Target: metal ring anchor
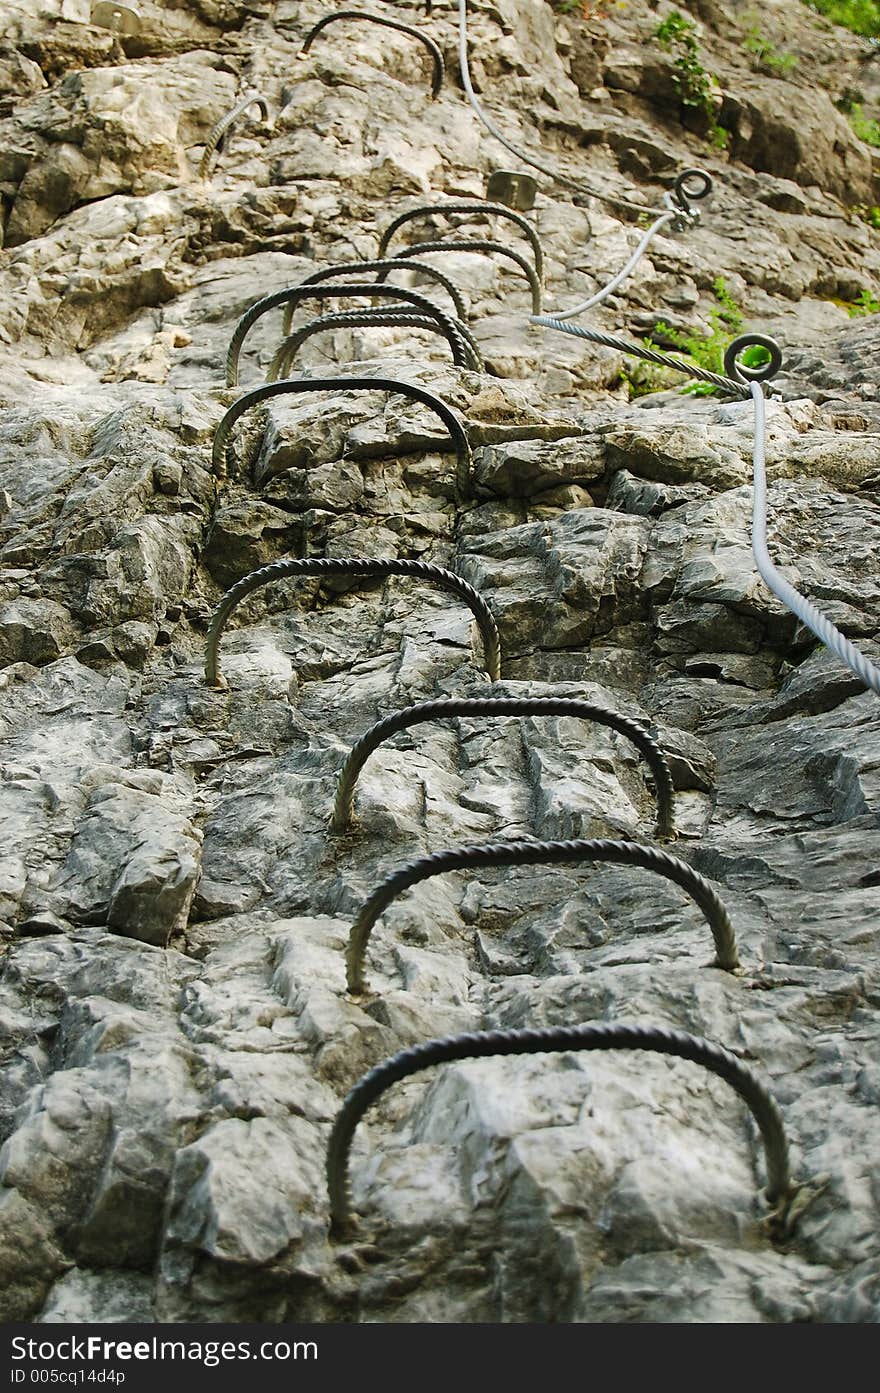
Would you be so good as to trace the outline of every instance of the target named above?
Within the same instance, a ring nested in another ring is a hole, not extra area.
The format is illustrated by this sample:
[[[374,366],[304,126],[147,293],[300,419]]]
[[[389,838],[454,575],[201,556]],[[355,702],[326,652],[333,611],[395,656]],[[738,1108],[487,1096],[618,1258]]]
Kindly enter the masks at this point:
[[[455,321],[427,298],[412,291],[394,286],[358,283],[352,285],[312,284],[289,287],[271,294],[252,304],[238,322],[231,338],[226,359],[226,386],[238,386],[238,368],[240,355],[245,338],[255,322],[266,313],[277,307],[287,304],[295,305],[301,301],[312,298],[320,300],[366,297],[392,299],[411,306],[421,313],[434,319],[444,327],[444,332],[455,334]]]
[[[723,359],[724,370],[727,376],[737,382],[747,383],[768,381],[775,377],[781,368],[783,359],[780,345],[771,337],[755,333],[748,333],[739,336],[730,343],[725,351]],[[756,346],[766,349],[769,354],[769,359],[766,363],[752,367],[738,362],[739,356],[746,348]]]
[[[715,966],[734,972],[739,966],[735,935],[726,908],[711,883],[685,862],[653,847],[634,842],[603,839],[578,839],[555,841],[509,841],[463,846],[409,862],[379,885],[362,906],[351,928],[346,952],[347,988],[352,995],[365,995],[364,958],[371,931],[381,914],[401,893],[424,880],[448,871],[475,868],[594,861],[635,865],[673,880],[696,902],[710,926],[716,949]]]
[[[685,169],[677,175],[673,183],[672,196],[675,202],[681,210],[688,214],[692,213],[691,204],[703,200],[713,191],[713,181],[708,172],[698,167]]]
[[[266,379],[271,382],[289,375],[298,350],[309,338],[319,333],[341,328],[368,327],[406,327],[423,329],[445,337],[450,346],[455,364],[478,372],[481,368],[464,336],[459,334],[452,335],[433,318],[400,311],[388,311],[377,308],[360,311],[340,312],[319,317],[309,321],[284,339],[273,357]]]
[[[702,1038],[662,1027],[618,1023],[503,1031],[488,1031],[434,1039],[397,1053],[365,1074],[347,1095],[333,1125],[327,1148],[326,1169],[330,1206],[332,1238],[349,1236],[356,1226],[350,1190],[349,1157],[356,1126],[366,1111],[391,1085],[426,1068],[457,1060],[508,1055],[629,1049],[654,1052],[692,1061],[726,1081],[747,1105],[759,1129],[764,1149],[767,1175],[766,1198],[775,1208],[774,1218],[781,1219],[797,1189],[790,1172],[789,1151],[782,1116],[775,1099],[754,1072],[728,1050]]]
[[[468,201],[420,205],[400,215],[392,221],[382,234],[379,244],[378,255],[383,258],[394,235],[406,222],[422,217],[437,214],[469,214],[473,216],[496,215],[514,224],[527,238],[532,248],[535,271],[540,281],[543,282],[544,262],[542,245],[536,229],[527,219],[505,205],[474,199]]]
[[[444,77],[445,67],[442,51],[432,38],[417,28],[383,16],[357,10],[342,10],[323,17],[308,33],[303,41],[300,54],[305,54],[318,34],[330,24],[343,20],[357,20],[369,22],[404,33],[422,43],[431,56],[433,65],[432,88],[432,100],[437,97],[441,89]]]
[[[432,253],[443,253],[461,251],[503,256],[514,262],[523,273],[528,281],[532,300],[532,314],[536,315],[541,313],[542,303],[542,290],[541,283],[534,269],[525,258],[518,253],[492,240],[474,239],[457,239],[430,241],[409,245],[403,254],[406,258]],[[387,272],[383,272],[378,276],[379,283],[383,281]]]
[[[304,285],[317,284],[327,280],[335,280],[346,275],[361,275],[366,272],[390,269],[402,269],[418,272],[437,282],[447,293],[453,301],[456,313],[460,320],[467,319],[467,310],[460,290],[454,281],[429,263],[417,262],[408,262],[398,258],[390,259],[384,258],[379,260],[345,263],[320,270],[305,278],[300,284]],[[293,310],[292,306],[285,309],[283,327],[285,334],[289,331]]]
[[[234,121],[252,105],[258,105],[263,120],[268,120],[269,108],[266,100],[257,93],[251,93],[231,111],[219,119],[210,132],[199,166],[198,177],[204,179],[208,178],[218,153],[222,150],[226,136]]]
[[[499,681],[501,660],[499,633],[492,613],[482,596],[456,573],[435,564],[409,560],[356,558],[335,559],[283,559],[253,571],[241,579],[224,595],[211,620],[206,638],[205,679],[207,684],[216,687],[225,685],[219,666],[219,641],[227,620],[235,608],[248,594],[270,582],[290,577],[357,577],[367,579],[405,576],[427,581],[455,594],[469,607],[475,619],[483,644],[486,669],[491,681]]]
[[[674,792],[670,770],[662,751],[640,722],[582,700],[565,698],[470,698],[430,701],[411,705],[375,724],[353,746],[340,772],[331,824],[332,831],[345,831],[351,823],[356,780],[367,759],[386,739],[411,727],[424,722],[455,717],[492,716],[573,716],[607,726],[626,736],[637,748],[646,760],[654,776],[658,808],[657,835],[666,839],[674,836]]]
[[[216,430],[212,452],[212,469],[221,475],[224,461],[231,475],[235,470],[231,443],[227,444],[232,427],[247,410],[265,400],[289,393],[353,391],[385,391],[399,394],[421,403],[435,412],[449,432],[456,455],[456,489],[461,496],[466,496],[469,485],[471,455],[469,443],[460,420],[440,398],[420,387],[394,379],[356,377],[287,380],[265,384],[246,392],[225,413]]]

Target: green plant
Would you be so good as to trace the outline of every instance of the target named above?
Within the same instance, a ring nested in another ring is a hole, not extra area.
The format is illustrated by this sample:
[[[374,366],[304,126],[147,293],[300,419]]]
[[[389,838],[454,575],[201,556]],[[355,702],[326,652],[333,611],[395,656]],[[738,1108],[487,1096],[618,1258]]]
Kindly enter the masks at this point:
[[[811,9],[823,15],[831,21],[865,37],[874,38],[880,36],[880,0],[806,0]]]
[[[717,277],[713,284],[715,304],[709,311],[710,331],[708,335],[684,335],[661,320],[655,325],[655,332],[680,351],[686,353],[696,365],[712,372],[724,373],[723,359],[726,348],[743,327],[743,314],[722,277]],[[685,386],[682,390],[693,395],[708,396],[716,393],[719,389],[711,383],[696,381]],[[768,360],[767,352],[759,346],[745,350],[742,360],[749,366],[756,366]],[[648,339],[649,346],[657,348],[657,344]]]
[[[755,58],[757,67],[773,75],[780,75],[791,70],[798,62],[797,57],[791,53],[779,51],[772,42],[763,36],[756,22],[749,29],[741,47]]]
[[[858,138],[872,146],[880,148],[880,123],[875,119],[865,117],[861,104],[853,103],[850,109],[849,116],[854,131]]]
[[[717,149],[725,149],[730,135],[716,120],[714,90],[718,85],[718,79],[705,69],[701,60],[699,46],[695,36],[696,25],[674,9],[655,31],[655,36],[663,47],[674,53],[672,81],[682,106],[702,112],[708,122],[708,138]]]
[[[868,290],[863,289],[856,301],[845,305],[849,317],[862,317],[880,313],[880,302]]]

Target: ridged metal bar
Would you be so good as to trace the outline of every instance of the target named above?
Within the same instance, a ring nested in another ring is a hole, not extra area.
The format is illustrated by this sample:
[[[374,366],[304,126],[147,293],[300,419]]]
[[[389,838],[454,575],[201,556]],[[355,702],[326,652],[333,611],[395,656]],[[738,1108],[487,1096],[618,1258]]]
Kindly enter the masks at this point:
[[[654,776],[658,808],[657,835],[666,839],[674,836],[674,791],[670,770],[662,751],[641,722],[582,700],[565,698],[489,698],[445,699],[414,704],[384,719],[368,729],[351,750],[340,772],[331,826],[333,831],[340,832],[348,828],[352,819],[355,785],[359,774],[368,758],[386,739],[417,724],[456,717],[495,716],[571,716],[605,725],[626,736],[643,755]]]
[[[219,667],[219,641],[226,623],[232,612],[246,596],[262,586],[280,579],[304,577],[353,577],[367,579],[405,576],[429,582],[458,596],[470,609],[476,621],[483,645],[486,670],[492,681],[499,680],[501,660],[499,633],[492,613],[482,596],[456,573],[433,564],[413,560],[354,558],[283,559],[253,571],[240,580],[224,595],[211,619],[206,639],[205,682],[213,686],[225,686]]]
[[[305,37],[300,52],[305,54],[318,34],[329,25],[344,20],[357,20],[372,23],[398,31],[418,40],[427,50],[431,56],[433,65],[432,86],[432,99],[436,98],[441,90],[445,69],[442,51],[432,38],[416,27],[372,13],[355,10],[344,10],[329,14],[316,23]]]
[[[532,315],[541,314],[542,298],[542,286],[535,271],[524,256],[491,239],[459,239],[430,241],[408,245],[404,254],[408,258],[424,255],[430,253],[443,253],[459,251],[471,252],[502,256],[514,262],[523,273],[528,281],[532,299]],[[380,284],[387,273],[379,274],[378,280]]]
[[[356,275],[388,269],[402,269],[417,272],[432,279],[444,289],[453,301],[457,317],[463,321],[467,319],[467,310],[460,289],[452,279],[429,263],[404,261],[405,252],[400,258],[344,263],[325,268],[313,273],[302,281],[301,285],[318,284],[327,280],[335,281],[344,276]],[[283,333],[289,333],[293,315],[293,305],[284,308]]]
[[[349,1092],[335,1120],[328,1143],[326,1166],[331,1218],[331,1237],[349,1237],[356,1224],[349,1183],[349,1156],[355,1130],[364,1113],[391,1085],[426,1068],[466,1059],[527,1054],[582,1051],[631,1050],[647,1051],[689,1060],[712,1072],[729,1084],[748,1107],[758,1127],[764,1147],[767,1175],[766,1197],[778,1215],[787,1207],[798,1188],[791,1178],[788,1144],[782,1116],[776,1101],[756,1074],[731,1052],[700,1037],[663,1027],[617,1023],[502,1031],[484,1031],[434,1039],[399,1052],[367,1072]]]
[[[313,392],[372,391],[396,393],[419,402],[433,410],[447,428],[456,454],[456,490],[462,498],[468,494],[471,458],[469,443],[460,419],[440,398],[416,385],[389,378],[339,377],[289,380],[264,384],[245,393],[226,411],[217,428],[212,448],[212,468],[217,475],[222,474],[224,465],[231,476],[234,472],[234,458],[229,438],[236,421],[253,406],[280,395]]]
[[[377,308],[360,311],[349,311],[326,315],[310,320],[284,339],[273,357],[267,376],[270,382],[289,375],[296,355],[303,343],[316,334],[342,328],[367,327],[385,327],[420,328],[444,337],[449,344],[455,364],[478,372],[482,367],[482,359],[478,364],[467,339],[460,333],[451,334],[433,318],[404,311],[388,311]],[[459,325],[453,321],[453,327],[458,330]]]
[[[256,321],[271,310],[286,304],[294,305],[307,299],[328,300],[359,297],[396,300],[412,307],[419,312],[434,319],[446,329],[454,329],[455,321],[427,298],[413,291],[395,286],[357,283],[352,285],[301,284],[272,293],[251,305],[238,322],[231,338],[226,359],[226,385],[232,386],[238,385],[238,364],[245,338]]]
[[[378,256],[383,258],[394,235],[404,224],[417,218],[437,214],[496,215],[514,224],[527,238],[531,246],[534,258],[534,268],[539,280],[543,283],[544,261],[542,245],[536,229],[526,218],[505,205],[486,202],[478,199],[467,201],[421,205],[397,216],[385,230],[380,238]]]
[[[198,177],[205,180],[209,175],[218,152],[222,148],[225,136],[236,119],[252,105],[257,105],[260,109],[263,120],[268,120],[269,110],[266,100],[260,94],[252,93],[245,98],[231,111],[219,119],[210,132],[199,166]]]
[[[401,893],[424,880],[445,872],[464,869],[593,861],[633,865],[661,875],[677,883],[695,902],[702,911],[712,931],[716,952],[715,965],[732,972],[740,967],[734,930],[725,907],[712,884],[685,862],[657,848],[634,842],[603,839],[578,839],[554,841],[525,840],[466,845],[412,861],[385,880],[369,897],[360,910],[351,928],[346,952],[347,984],[350,993],[359,996],[367,992],[364,974],[364,957],[372,928],[385,910]]]

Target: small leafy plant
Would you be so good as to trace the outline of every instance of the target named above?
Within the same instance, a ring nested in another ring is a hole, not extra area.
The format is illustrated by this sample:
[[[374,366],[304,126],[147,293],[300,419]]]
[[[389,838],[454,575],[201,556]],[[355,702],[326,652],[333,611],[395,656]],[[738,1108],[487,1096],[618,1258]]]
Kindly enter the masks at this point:
[[[664,48],[674,53],[672,81],[682,106],[702,112],[708,121],[708,138],[717,149],[725,149],[729,140],[729,132],[716,121],[714,92],[719,80],[702,65],[698,42],[695,36],[697,26],[674,9],[655,31],[655,36]]]
[[[748,31],[742,45],[743,49],[755,59],[755,64],[759,69],[772,75],[779,76],[791,70],[798,62],[797,57],[791,53],[778,50],[774,44],[762,35],[757,22]]]
[[[863,317],[880,313],[880,302],[867,289],[863,289],[855,302],[845,306],[850,317]]]
[[[732,339],[741,331],[744,322],[742,312],[733,297],[723,277],[718,277],[713,283],[715,304],[709,312],[710,330],[709,335],[688,335],[675,330],[662,320],[657,323],[655,330],[665,341],[690,357],[697,366],[716,373],[724,373],[723,355]],[[744,351],[741,361],[748,366],[759,366],[768,360],[767,351],[759,346],[752,346]],[[693,395],[706,396],[716,394],[720,389],[708,382],[696,381],[685,386],[682,390]],[[657,348],[657,344],[649,340],[649,346]]]
[[[811,8],[831,21],[865,37],[874,38],[880,36],[880,0],[806,0]]]
[[[873,147],[880,148],[880,123],[876,119],[865,117],[861,104],[853,103],[850,108],[849,118],[857,137]]]

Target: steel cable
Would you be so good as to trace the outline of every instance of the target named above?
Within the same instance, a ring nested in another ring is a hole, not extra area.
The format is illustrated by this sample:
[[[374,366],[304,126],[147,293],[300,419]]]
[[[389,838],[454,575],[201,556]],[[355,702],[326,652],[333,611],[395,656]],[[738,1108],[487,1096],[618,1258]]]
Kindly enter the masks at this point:
[[[453,336],[433,318],[402,311],[389,311],[378,309],[342,312],[327,315],[311,320],[283,339],[272,360],[266,378],[270,383],[289,374],[299,348],[311,337],[319,333],[339,329],[361,327],[394,327],[423,329],[446,338],[450,346],[455,364],[479,372],[484,366],[481,357],[477,361],[469,342],[462,334],[457,333]]]
[[[343,1237],[351,1233],[356,1222],[350,1193],[349,1160],[354,1132],[363,1114],[393,1084],[428,1067],[466,1059],[513,1055],[577,1051],[632,1050],[648,1051],[689,1060],[712,1072],[729,1084],[749,1108],[761,1135],[767,1172],[766,1198],[779,1214],[787,1205],[797,1188],[791,1177],[788,1145],[780,1109],[764,1084],[748,1066],[725,1048],[699,1037],[663,1027],[617,1023],[502,1031],[486,1031],[434,1039],[400,1052],[368,1071],[348,1093],[334,1122],[328,1143],[326,1163],[332,1237]]]
[[[413,307],[421,313],[434,319],[455,335],[455,322],[429,299],[412,291],[395,286],[357,283],[352,285],[316,284],[312,283],[289,287],[266,296],[252,304],[238,322],[231,338],[226,359],[226,382],[228,386],[238,385],[238,364],[245,338],[256,321],[271,310],[286,304],[296,305],[303,300],[312,299],[325,300],[353,298],[393,299]]]
[[[330,24],[343,20],[355,20],[366,21],[401,32],[416,39],[423,44],[431,56],[433,65],[432,90],[432,99],[436,98],[441,90],[445,70],[445,66],[442,52],[434,40],[420,29],[377,14],[355,10],[342,10],[323,17],[308,33],[303,41],[300,53],[304,55],[318,34]]]
[[[592,188],[561,173],[544,161],[537,159],[509,140],[485,111],[475,93],[469,70],[467,0],[458,0],[459,22],[459,59],[462,83],[469,102],[482,124],[505,148],[532,167],[537,169],[554,182],[583,196],[592,197],[635,212],[659,214],[666,210],[647,207],[618,196]]]
[[[753,454],[753,495],[752,548],[758,571],[771,591],[819,638],[822,643],[844,662],[869,689],[880,695],[880,671],[855,645],[851,643],[821,611],[789,583],[771,561],[767,547],[765,424],[765,406],[763,393],[758,383],[752,382],[747,386],[755,407],[755,430]]]
[[[501,660],[499,633],[492,613],[482,596],[457,574],[434,564],[411,560],[356,558],[332,558],[298,559],[283,559],[253,571],[241,579],[223,596],[212,617],[206,637],[205,682],[213,686],[225,686],[219,663],[219,641],[226,623],[232,612],[246,596],[262,586],[281,579],[304,577],[354,577],[368,579],[404,576],[427,581],[455,594],[469,607],[476,621],[483,645],[486,670],[492,681],[499,680]]]
[[[212,467],[216,475],[222,474],[225,465],[230,475],[234,474],[233,446],[229,438],[236,421],[252,407],[280,395],[314,392],[371,391],[396,393],[416,401],[434,411],[448,430],[456,457],[455,488],[462,497],[468,492],[471,457],[469,443],[459,418],[440,398],[418,386],[394,379],[343,376],[334,378],[299,379],[268,383],[245,392],[226,412],[217,427],[212,450]]]
[[[739,965],[735,934],[726,909],[712,884],[685,862],[657,848],[634,842],[603,839],[578,839],[555,841],[520,840],[462,846],[411,861],[380,884],[364,903],[351,928],[346,952],[347,990],[356,997],[365,994],[364,959],[371,931],[380,916],[401,893],[424,880],[449,871],[475,868],[594,861],[635,865],[666,877],[679,885],[698,905],[711,928],[716,950],[716,965],[733,972]]]
[[[584,326],[566,323],[557,316],[532,315],[530,322],[554,329],[573,336],[578,337],[661,366],[672,368],[688,377],[711,383],[729,393],[747,399],[751,391],[746,384],[669,355]]]
[[[408,245],[403,255],[408,258],[424,255],[430,253],[445,253],[459,251],[481,253],[506,257],[517,265],[528,281],[532,299],[532,314],[537,315],[541,313],[542,297],[542,287],[534,269],[525,258],[518,253],[492,240],[476,239],[456,239],[431,241]],[[379,274],[378,281],[382,283],[387,272]]]
[[[539,280],[543,282],[544,266],[543,248],[536,228],[522,215],[504,205],[474,199],[466,201],[420,205],[401,214],[392,221],[382,234],[379,244],[378,255],[384,257],[391,240],[399,229],[409,221],[437,214],[464,214],[476,217],[494,215],[502,218],[516,226],[528,240],[533,251],[535,271]]]
[[[610,296],[629,275],[645,254],[651,243],[663,228],[677,218],[676,212],[670,211],[659,216],[645,233],[633,253],[620,271],[598,291],[572,308],[565,311],[554,311],[552,317],[558,320],[566,320],[582,313],[596,306]]]
[[[244,99],[231,111],[219,119],[209,134],[199,166],[198,175],[199,179],[206,179],[209,175],[217,154],[223,147],[224,139],[234,121],[252,105],[259,106],[263,120],[268,120],[269,110],[266,100],[257,93],[252,93]]]
[[[571,716],[605,725],[626,736],[644,757],[654,776],[658,808],[657,835],[666,839],[674,836],[674,791],[670,770],[662,751],[641,722],[579,699],[578,698],[487,698],[445,699],[415,704],[391,715],[368,729],[352,748],[340,772],[331,827],[336,832],[347,830],[352,819],[355,785],[359,774],[370,755],[388,738],[413,726],[425,722],[455,717],[494,716]]]

